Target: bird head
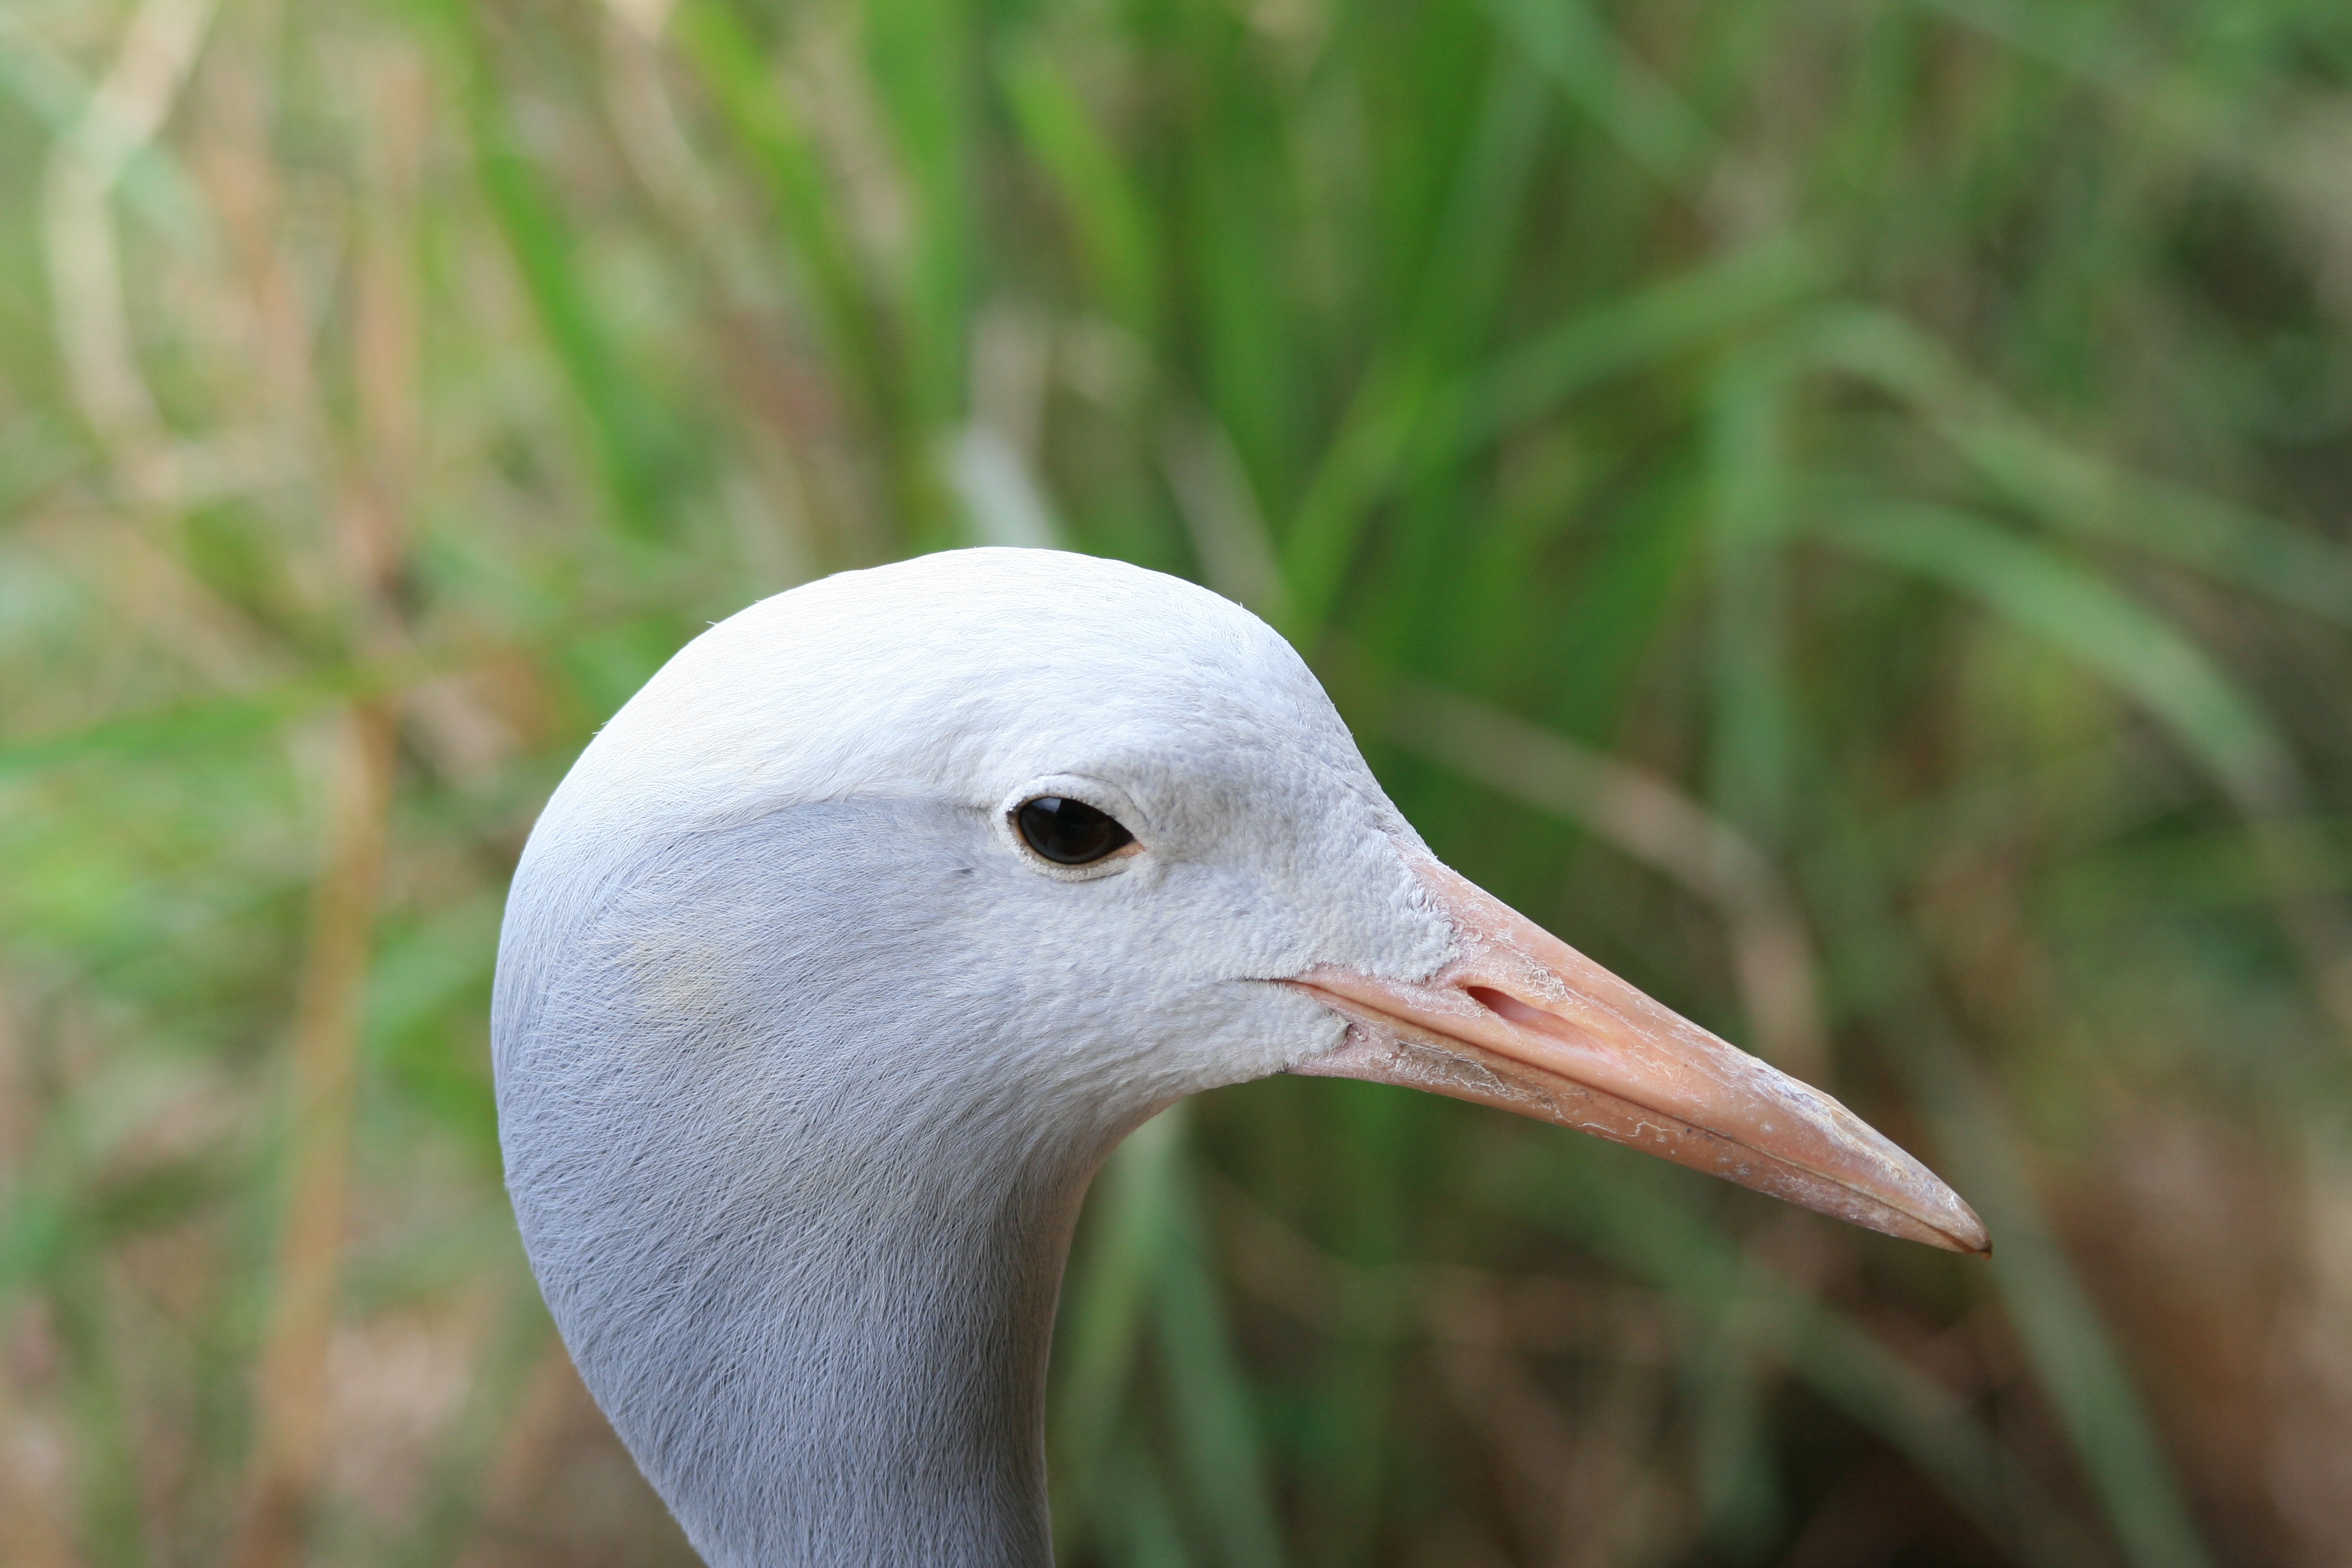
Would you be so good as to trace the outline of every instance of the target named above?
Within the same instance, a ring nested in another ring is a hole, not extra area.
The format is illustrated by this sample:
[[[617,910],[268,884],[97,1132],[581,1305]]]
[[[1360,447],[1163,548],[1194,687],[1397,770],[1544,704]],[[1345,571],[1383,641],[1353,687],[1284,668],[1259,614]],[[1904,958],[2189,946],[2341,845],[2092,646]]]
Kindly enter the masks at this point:
[[[589,747],[532,836],[501,961],[500,1079],[530,1076],[528,1023],[593,924],[595,967],[648,977],[626,1005],[661,1010],[667,1082],[711,1083],[761,1125],[853,1164],[900,1129],[1099,1152],[1155,1110],[1195,1091],[1284,1071],[1407,1084],[1599,1134],[1876,1229],[1964,1252],[1988,1247],[1975,1214],[1934,1175],[1836,1102],[1672,1013],[1442,865],[1382,792],[1334,708],[1292,647],[1249,612],[1193,584],[1120,563],[1049,551],[951,552],[821,581],[759,604],[705,633],[660,671]],[[860,1107],[853,1144],[831,1142],[817,1100]]]

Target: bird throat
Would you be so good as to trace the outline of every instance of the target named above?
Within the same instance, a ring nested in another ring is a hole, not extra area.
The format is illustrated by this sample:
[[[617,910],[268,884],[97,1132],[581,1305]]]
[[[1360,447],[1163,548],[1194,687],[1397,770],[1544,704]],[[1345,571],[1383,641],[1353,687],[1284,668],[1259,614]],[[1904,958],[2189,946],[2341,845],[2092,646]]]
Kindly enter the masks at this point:
[[[824,808],[619,856],[587,889],[518,886],[504,935],[493,1029],[509,1185],[534,1270],[583,1379],[711,1568],[805,1568],[914,1563],[1041,1568],[1052,1561],[1043,1452],[1043,1395],[1055,1299],[1079,1201],[1100,1160],[1140,1115],[1098,1111],[1026,1069],[1011,1018],[967,994],[932,999],[865,963],[864,954],[919,952],[937,930],[891,930]],[[778,881],[799,889],[791,920],[777,919]],[[785,875],[814,842],[807,876]]]
[[[1043,1399],[1055,1297],[1093,1153],[1059,1161],[1031,1146],[976,1163],[969,1147],[912,1133],[896,1146],[827,1152],[835,1181],[778,1184],[681,1181],[704,1197],[657,1213],[571,1188],[572,1203],[534,1202],[524,1225],[543,1288],[583,1378],[711,1568],[927,1563],[1042,1568],[1052,1562],[1044,1461]],[[689,1153],[680,1175],[711,1168]],[[682,1131],[672,1150],[688,1153],[692,1135]]]

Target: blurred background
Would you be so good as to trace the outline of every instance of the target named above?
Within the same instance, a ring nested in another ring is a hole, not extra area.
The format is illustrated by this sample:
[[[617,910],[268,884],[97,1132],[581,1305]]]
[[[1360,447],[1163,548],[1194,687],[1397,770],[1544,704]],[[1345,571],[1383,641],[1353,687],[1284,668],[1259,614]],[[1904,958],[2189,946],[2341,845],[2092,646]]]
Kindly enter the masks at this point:
[[[2186,1568],[2352,1563],[2352,12],[2329,0],[14,0],[0,8],[0,1562],[37,1568],[687,1564],[692,1559],[572,1375],[523,1266],[499,1187],[484,1022],[501,891],[536,810],[593,728],[706,622],[819,574],[973,542],[1063,545],[1193,577],[1259,610],[1315,663],[1395,798],[1444,858],[1669,1004],[1843,1097],[1955,1181],[1999,1237],[1989,1267],[1856,1232],[1559,1131],[1361,1083],[1276,1079],[1213,1094],[1139,1133],[1097,1184],[1065,1298],[1052,1402],[1057,1524],[1066,1565]]]

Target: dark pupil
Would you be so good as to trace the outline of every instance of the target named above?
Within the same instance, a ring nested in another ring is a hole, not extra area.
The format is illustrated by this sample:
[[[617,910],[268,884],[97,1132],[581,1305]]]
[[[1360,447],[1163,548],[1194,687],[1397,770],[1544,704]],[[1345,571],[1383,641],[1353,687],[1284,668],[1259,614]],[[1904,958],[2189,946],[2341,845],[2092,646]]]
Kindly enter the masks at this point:
[[[1047,796],[1029,800],[1019,808],[1015,821],[1026,843],[1045,858],[1063,865],[1081,865],[1097,861],[1131,842],[1133,836],[1111,816],[1078,800]]]

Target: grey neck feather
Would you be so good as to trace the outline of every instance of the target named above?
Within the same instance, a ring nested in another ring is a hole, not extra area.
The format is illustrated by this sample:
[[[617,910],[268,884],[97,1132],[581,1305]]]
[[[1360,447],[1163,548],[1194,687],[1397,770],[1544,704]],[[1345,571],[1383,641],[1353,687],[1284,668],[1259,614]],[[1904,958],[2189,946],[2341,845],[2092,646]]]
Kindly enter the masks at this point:
[[[1100,1159],[1165,1096],[1074,1080],[1070,1057],[1020,1037],[1034,1016],[1035,966],[1022,964],[980,852],[987,826],[975,812],[904,802],[850,801],[803,806],[718,830],[601,847],[578,876],[525,863],[502,939],[494,1034],[509,1181],[535,1269],[582,1375],[712,1568],[900,1563],[1041,1565],[1051,1562],[1043,1464],[1042,1395],[1055,1295],[1078,1201]]]

